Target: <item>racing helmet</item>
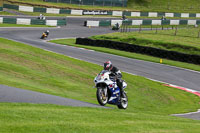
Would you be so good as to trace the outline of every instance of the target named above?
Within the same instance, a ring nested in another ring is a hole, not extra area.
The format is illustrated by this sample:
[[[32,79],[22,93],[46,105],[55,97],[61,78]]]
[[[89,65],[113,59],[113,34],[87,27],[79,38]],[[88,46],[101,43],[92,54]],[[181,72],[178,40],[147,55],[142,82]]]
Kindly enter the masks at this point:
[[[106,61],[104,64],[104,70],[109,70],[109,72],[112,68],[113,67],[111,61]]]
[[[48,33],[49,33],[49,30],[45,31]]]

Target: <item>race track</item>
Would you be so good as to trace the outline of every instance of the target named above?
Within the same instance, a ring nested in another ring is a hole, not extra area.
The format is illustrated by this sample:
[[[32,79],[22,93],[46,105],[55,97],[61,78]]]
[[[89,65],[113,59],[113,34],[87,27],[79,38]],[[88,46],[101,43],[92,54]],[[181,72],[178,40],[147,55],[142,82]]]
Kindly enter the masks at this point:
[[[81,37],[86,37],[94,35],[101,34],[109,33],[114,32],[108,28],[91,28],[83,27],[83,22],[86,18],[76,18],[72,17],[72,19],[68,18],[69,19],[67,27],[56,28],[0,28],[0,37],[4,37],[10,39],[24,43],[40,48],[51,51],[82,60],[90,62],[101,65],[107,60],[112,60],[113,64],[120,68],[122,71],[146,77],[151,79],[160,81],[171,84],[188,88],[195,90],[200,91],[200,72],[193,71],[185,69],[170,66],[161,64],[144,61],[133,59],[126,58],[109,54],[92,51],[81,49],[74,47],[59,45],[51,43],[46,42],[39,39],[42,32],[48,29],[50,30],[50,35],[48,39],[62,38]]]
[[[81,107],[98,107],[96,108],[102,107],[102,106],[85,102],[80,101],[66,98],[61,97],[47,94],[43,93],[36,92],[28,90],[23,90],[18,88],[10,87],[2,85],[0,85],[0,101],[3,102],[8,102],[25,103],[30,103],[47,104],[52,104],[68,106]],[[107,107],[103,107],[104,108],[109,108]]]
[[[97,64],[102,65],[106,60],[110,60],[123,71],[134,74],[146,77],[152,79],[172,84],[200,91],[200,81],[199,83],[200,76],[200,72],[193,71],[175,67],[165,65],[132,59],[117,56],[98,52],[93,51],[89,51],[68,46],[58,45],[51,43],[46,42],[39,39],[42,32],[48,29],[50,30],[50,34],[48,39],[62,38],[81,37],[86,37],[99,34],[103,34],[113,32],[110,28],[89,28],[81,26],[76,24],[77,18],[72,20],[76,22],[71,21],[66,27],[56,28],[1,28],[0,31],[1,36],[10,39],[25,43],[30,45],[51,51],[69,56]]]

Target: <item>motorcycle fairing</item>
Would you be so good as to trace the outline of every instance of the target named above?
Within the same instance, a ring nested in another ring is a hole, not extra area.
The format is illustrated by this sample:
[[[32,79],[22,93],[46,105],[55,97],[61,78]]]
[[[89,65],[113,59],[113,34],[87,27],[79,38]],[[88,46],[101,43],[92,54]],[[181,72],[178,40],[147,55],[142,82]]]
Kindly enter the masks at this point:
[[[120,99],[119,100],[120,96],[120,90],[118,86],[117,88],[113,89],[115,88],[109,88],[109,90],[111,94],[111,95],[108,101],[109,104],[118,104],[118,102]]]

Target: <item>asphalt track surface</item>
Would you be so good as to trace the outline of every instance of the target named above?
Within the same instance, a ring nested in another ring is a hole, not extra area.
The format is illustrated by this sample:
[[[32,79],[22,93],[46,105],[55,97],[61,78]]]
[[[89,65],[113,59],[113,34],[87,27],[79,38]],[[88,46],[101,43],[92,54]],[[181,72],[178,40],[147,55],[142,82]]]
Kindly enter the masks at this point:
[[[58,96],[50,95],[42,93],[32,91],[28,90],[23,90],[18,88],[10,87],[2,85],[0,85],[0,101],[3,102],[8,102],[25,103],[30,103],[47,104],[52,104],[68,106],[81,107],[95,107],[99,108],[100,106],[102,109],[102,106],[94,104],[84,102],[76,100],[65,98],[60,97]],[[106,108],[105,106],[104,108]]]
[[[51,31],[48,39],[64,38],[79,37],[86,37],[94,35],[109,33],[114,32],[108,28],[91,28],[83,27],[83,21],[87,19],[87,18],[68,17],[68,25],[60,28],[0,28],[0,37],[3,37],[17,41],[25,43],[32,46],[62,54],[68,56],[82,60],[90,62],[101,65],[107,60],[111,60],[113,63],[115,65],[121,69],[121,71],[127,72],[133,74],[138,75],[163,82],[172,84],[183,87],[188,88],[195,90],[200,91],[200,72],[184,69],[166,65],[139,60],[127,58],[109,54],[93,51],[78,48],[69,46],[64,46],[46,42],[40,39],[39,39],[43,31],[47,29]],[[194,118],[200,119],[199,114]]]

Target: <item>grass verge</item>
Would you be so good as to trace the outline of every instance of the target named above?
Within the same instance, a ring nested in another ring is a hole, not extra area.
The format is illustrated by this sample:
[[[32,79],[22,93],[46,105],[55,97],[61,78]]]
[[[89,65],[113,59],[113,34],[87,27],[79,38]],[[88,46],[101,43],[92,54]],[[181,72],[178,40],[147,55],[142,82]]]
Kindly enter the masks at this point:
[[[169,114],[196,111],[200,106],[199,101],[199,97],[181,90],[176,89],[164,86],[161,83],[155,82],[139,76],[134,76],[123,72],[123,77],[128,84],[127,90],[129,98],[129,106],[127,110],[109,109],[80,108],[76,107],[68,107],[52,105],[21,104],[5,103],[0,103],[0,127],[2,132],[85,132],[165,132],[198,132],[200,129],[200,125],[198,121],[190,120],[169,116]],[[93,80],[96,75],[102,68],[101,66],[78,60],[62,55],[54,53],[20,43],[1,38],[0,39],[0,84],[46,93],[64,97],[71,98],[97,104],[96,95],[96,89],[91,87],[94,85]]]
[[[51,105],[22,104],[18,104],[0,103],[0,124],[1,132],[11,132],[30,133],[34,132],[41,133],[58,133],[56,132],[85,133],[91,132],[94,133],[114,133],[118,132],[123,133],[161,133],[165,132],[172,133],[198,133],[200,129],[200,125],[199,121],[197,121],[169,116],[161,115],[154,113],[147,113],[139,112],[137,113],[133,112],[129,112],[121,110],[109,109],[82,108],[76,107],[67,107]]]
[[[16,15],[14,14],[3,11],[1,13],[0,11],[0,15]]]
[[[173,51],[177,51],[188,54],[193,54],[200,55],[200,42],[199,44],[200,38],[200,29],[198,28],[183,28],[185,29],[163,30],[158,30],[135,32],[117,33],[113,33],[102,35],[92,36],[91,39],[110,40],[122,42],[144,46],[153,47],[168,50]]]

